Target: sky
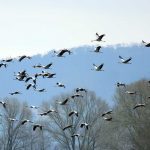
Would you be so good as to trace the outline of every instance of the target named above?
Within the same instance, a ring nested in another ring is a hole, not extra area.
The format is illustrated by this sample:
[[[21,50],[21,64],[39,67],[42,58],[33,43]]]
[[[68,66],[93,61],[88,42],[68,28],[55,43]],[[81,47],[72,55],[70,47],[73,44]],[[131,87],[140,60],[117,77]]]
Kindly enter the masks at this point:
[[[70,48],[85,45],[92,45],[91,40],[95,39],[95,33],[97,32],[100,34],[106,33],[105,41],[104,45],[109,45],[121,43],[127,44],[134,43],[139,43],[143,40],[150,42],[149,30],[150,24],[150,10],[149,8],[150,4],[149,0],[91,0],[33,0],[0,0],[0,58],[11,57],[15,57],[24,54],[28,55],[39,54],[45,54],[50,50],[54,49],[58,50],[64,48]]]

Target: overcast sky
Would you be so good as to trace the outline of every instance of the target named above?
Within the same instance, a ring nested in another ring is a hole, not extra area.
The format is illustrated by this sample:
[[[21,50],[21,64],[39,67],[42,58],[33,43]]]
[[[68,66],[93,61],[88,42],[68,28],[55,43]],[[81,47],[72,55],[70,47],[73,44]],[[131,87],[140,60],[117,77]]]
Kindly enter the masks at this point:
[[[95,33],[97,32],[101,34],[105,33],[106,35],[105,39],[107,44],[128,43],[140,43],[142,39],[150,43],[150,33],[149,29],[150,25],[150,10],[149,8],[150,4],[150,0],[82,0],[5,0],[0,0],[0,58],[17,56],[23,54],[28,54],[30,55],[40,53],[44,53],[52,49],[70,48],[86,44],[91,44],[91,40],[95,39]]]

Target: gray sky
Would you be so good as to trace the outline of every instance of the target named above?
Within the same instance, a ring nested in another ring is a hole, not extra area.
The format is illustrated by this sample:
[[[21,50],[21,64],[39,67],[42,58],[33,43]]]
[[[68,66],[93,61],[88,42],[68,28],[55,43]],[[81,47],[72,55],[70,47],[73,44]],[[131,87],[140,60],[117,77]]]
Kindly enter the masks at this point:
[[[87,44],[91,44],[91,40],[95,39],[95,33],[97,32],[101,34],[105,33],[106,35],[105,39],[106,41],[105,45],[110,44],[114,44],[123,43],[127,44],[132,43],[140,43],[142,39],[150,43],[150,36],[149,32],[150,22],[150,10],[149,8],[150,4],[150,0],[81,0],[15,0],[0,0],[0,58],[17,56],[22,54],[26,54],[30,55],[40,53],[44,53],[49,50],[54,49],[69,48]]]

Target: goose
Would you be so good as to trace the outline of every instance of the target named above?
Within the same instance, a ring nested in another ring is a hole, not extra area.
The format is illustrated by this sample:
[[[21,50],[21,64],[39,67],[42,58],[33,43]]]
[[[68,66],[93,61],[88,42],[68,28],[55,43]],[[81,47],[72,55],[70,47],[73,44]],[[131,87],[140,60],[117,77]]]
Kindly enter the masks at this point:
[[[102,63],[102,64],[98,66],[94,64],[93,63],[94,69],[90,69],[92,70],[99,71],[105,71],[103,70],[102,69],[104,65],[104,63]]]
[[[31,57],[30,56],[22,55],[24,56],[19,56],[20,58],[19,57],[19,61],[20,63],[23,59],[28,58],[26,59],[31,59]]]
[[[74,126],[72,125],[68,125],[64,127],[63,130],[63,131],[69,128],[72,128]]]
[[[80,126],[81,128],[85,127],[88,131],[89,124],[87,123],[81,123]]]
[[[65,85],[59,82],[58,82],[55,84],[59,87],[67,88],[65,86]]]
[[[142,40],[142,42],[145,46],[146,47],[150,47],[150,43],[146,43],[146,42]]]
[[[57,53],[56,51],[53,52],[57,55],[55,56],[61,57],[65,57],[63,56],[66,52],[67,53],[70,55],[72,52],[70,50],[66,49],[61,49],[63,50],[59,50],[61,51]]]
[[[56,112],[58,111],[51,109],[43,113],[40,113],[41,116],[44,116],[52,112],[58,113]]]
[[[8,93],[11,95],[22,94],[22,93],[18,91],[14,91],[16,92]]]
[[[141,103],[143,104],[139,103],[137,104],[132,108],[135,109],[141,107],[145,107],[145,103]]]
[[[71,111],[68,115],[69,117],[73,115],[74,113],[78,118],[78,112],[76,111]]]
[[[110,111],[104,112],[101,116],[103,117],[108,114],[112,114],[112,110],[108,110]]]
[[[97,33],[96,32],[97,39],[91,41],[91,42],[98,41],[98,42],[102,41],[102,38],[106,35],[104,34],[100,35]],[[103,42],[105,42],[104,40]]]
[[[119,57],[121,61],[121,62],[118,63],[128,64],[132,64],[130,62],[132,59],[132,57],[130,57],[127,59],[125,59],[121,56],[119,56]]]
[[[7,102],[2,101],[0,101],[0,105],[1,103],[5,109],[7,104],[5,103]]]
[[[34,126],[33,124],[33,131],[35,131],[38,127],[41,131],[43,128],[43,126],[39,124],[35,124]]]
[[[76,90],[74,91],[78,92],[76,93],[84,91],[86,94],[87,90],[83,88],[76,88]]]
[[[64,101],[56,102],[61,105],[65,105],[69,100],[69,98],[66,98]]]
[[[27,119],[26,119],[22,121],[21,120],[21,125],[23,125],[28,122],[33,123],[35,123]]]
[[[0,69],[3,65],[6,69],[7,65],[6,63],[5,63],[0,63]]]

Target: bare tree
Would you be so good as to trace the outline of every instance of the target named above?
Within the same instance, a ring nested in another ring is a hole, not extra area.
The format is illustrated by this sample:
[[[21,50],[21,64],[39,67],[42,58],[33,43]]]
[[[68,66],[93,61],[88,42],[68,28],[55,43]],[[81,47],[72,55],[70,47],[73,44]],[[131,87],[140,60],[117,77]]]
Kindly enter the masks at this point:
[[[48,102],[43,103],[41,113],[46,112],[51,109],[55,109],[55,112],[51,112],[46,114],[42,116],[45,121],[45,129],[53,138],[56,142],[55,141],[54,147],[59,150],[58,146],[59,144],[60,149],[74,150],[81,149],[92,150],[101,148],[100,147],[99,142],[100,136],[102,139],[103,135],[100,133],[103,133],[103,127],[105,126],[105,122],[103,118],[101,116],[104,111],[108,110],[108,105],[103,101],[99,98],[96,98],[94,92],[88,92],[80,92],[79,95],[81,96],[71,96],[73,95],[77,95],[76,93],[65,95],[61,95],[60,97],[56,97],[56,98],[52,105]],[[73,114],[69,113],[74,111],[78,113],[78,115]],[[63,104],[62,106],[62,102],[64,102]],[[56,147],[57,144],[57,148]]]
[[[126,88],[117,88],[115,98],[115,112],[116,122],[118,126],[122,131],[119,142],[123,145],[125,146],[120,149],[127,149],[146,150],[150,149],[150,145],[149,141],[150,137],[150,132],[149,128],[150,120],[150,101],[149,103],[150,88],[148,85],[148,81],[143,79],[144,80],[141,80],[126,86]],[[128,140],[124,140],[123,136],[124,137]],[[123,140],[121,140],[122,137]],[[131,92],[126,92],[129,91]]]

